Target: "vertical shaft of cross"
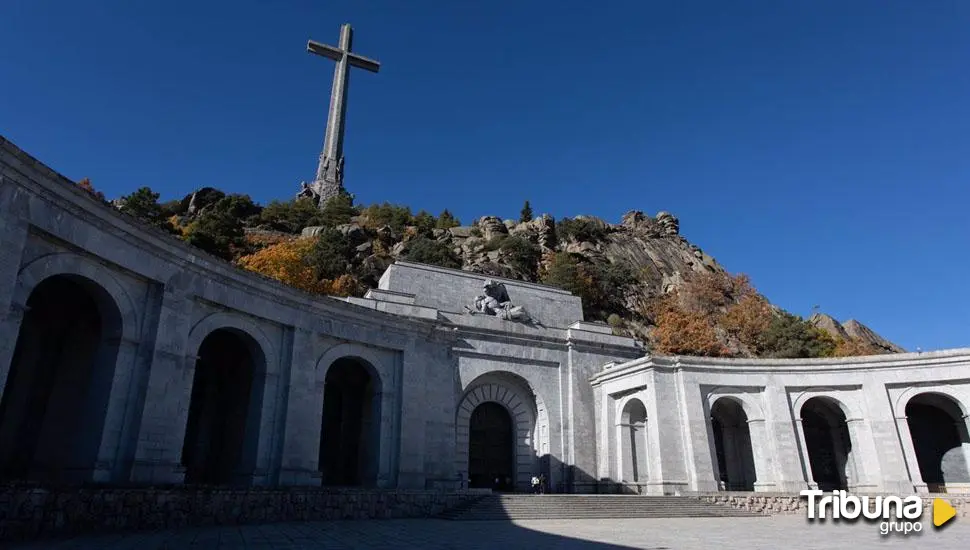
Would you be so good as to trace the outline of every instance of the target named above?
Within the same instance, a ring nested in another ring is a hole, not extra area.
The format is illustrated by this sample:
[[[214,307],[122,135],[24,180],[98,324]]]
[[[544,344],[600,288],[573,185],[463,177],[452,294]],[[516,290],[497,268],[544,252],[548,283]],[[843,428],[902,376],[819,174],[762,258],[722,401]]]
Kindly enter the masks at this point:
[[[318,181],[327,179],[328,163],[333,164],[340,162],[343,157],[343,140],[349,78],[348,57],[345,52],[335,64],[332,90],[325,137],[323,149],[320,156],[316,178]],[[352,45],[352,29],[350,24],[342,24],[339,41],[339,50],[350,53]]]
[[[335,63],[333,82],[324,145],[320,155],[315,180],[312,185],[304,185],[299,196],[311,196],[316,198],[321,206],[329,199],[343,192],[343,143],[350,71],[351,67],[361,68],[375,73],[379,71],[380,63],[352,52],[352,27],[345,23],[341,28],[339,43],[336,47],[312,41],[308,42],[307,49],[311,53],[332,59]]]

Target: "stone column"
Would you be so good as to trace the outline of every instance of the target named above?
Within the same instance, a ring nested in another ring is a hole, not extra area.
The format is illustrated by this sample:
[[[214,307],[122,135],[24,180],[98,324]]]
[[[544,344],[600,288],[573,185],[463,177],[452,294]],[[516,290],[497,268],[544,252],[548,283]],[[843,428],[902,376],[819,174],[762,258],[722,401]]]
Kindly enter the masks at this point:
[[[851,445],[850,458],[856,478],[849,485],[850,489],[861,492],[885,491],[887,488],[882,485],[880,472],[880,455],[875,446],[871,429],[867,421],[861,418],[853,418],[846,421],[849,433]]]
[[[755,492],[768,492],[777,491],[777,475],[772,458],[766,419],[754,419],[746,421],[748,429],[756,476],[753,486]]]
[[[320,438],[322,417],[323,385],[317,386],[315,374],[317,352],[312,332],[298,328],[294,333],[290,367],[291,371],[287,391],[286,408],[286,422],[283,428],[283,438],[280,480],[281,485],[321,485],[321,479],[318,467]]]
[[[25,304],[18,304],[13,301],[17,286],[19,272],[28,234],[28,224],[21,217],[27,214],[27,195],[18,188],[12,181],[0,176],[0,334],[5,335],[0,340],[0,397],[2,397],[19,333],[20,326],[25,312]]]
[[[99,425],[94,419],[100,414],[104,414],[103,427],[100,433],[88,436],[97,438],[93,443],[97,448],[95,461],[90,471],[83,474],[84,480],[106,483],[121,480],[114,477],[121,474],[118,463],[124,430],[125,418],[129,408],[138,405],[132,402],[137,396],[132,394],[132,382],[137,366],[139,342],[122,338],[108,345],[117,352],[104,354],[106,358],[99,358],[94,368],[93,381],[102,376],[112,376],[109,392],[106,400],[107,410],[103,412],[96,410],[87,410],[82,413],[92,415],[92,420],[82,423],[89,426]],[[88,395],[89,402],[95,406],[100,403],[96,395]],[[101,386],[95,382],[92,387]]]
[[[140,424],[131,475],[132,481],[138,483],[169,484],[183,482],[185,472],[180,463],[187,418],[197,350],[186,350],[188,336],[191,328],[192,296],[185,288],[172,284],[164,289],[159,315],[158,328],[147,385],[144,409]]]
[[[705,418],[702,404],[696,399],[685,403],[681,396],[680,380],[676,373],[659,373],[654,370],[652,387],[655,393],[646,403],[650,446],[648,454],[651,458],[647,491],[654,494],[677,494],[689,490],[711,491],[716,490],[707,442],[708,423]],[[690,487],[688,468],[692,468],[696,487]],[[685,447],[685,443],[698,442],[702,447]]]
[[[375,404],[380,403],[380,413],[378,430],[380,435],[379,439],[378,452],[377,487],[382,488],[392,488],[396,486],[396,444],[400,435],[396,420],[399,407],[396,388],[397,380],[393,388],[384,388],[381,394],[374,396]]]
[[[906,416],[897,416],[895,420],[902,452],[904,457],[909,477],[913,485],[913,490],[918,493],[928,493],[928,485],[924,482],[922,478],[914,445]]]
[[[776,485],[775,490],[796,493],[806,488],[807,483],[812,479],[807,456],[804,435],[799,418],[794,418],[783,386],[768,385],[765,389],[766,418],[765,429],[768,448],[773,459]],[[801,417],[797,411],[794,417]]]
[[[809,489],[818,489],[818,485],[814,480],[811,464],[809,450],[807,446],[802,418],[800,416],[795,419],[796,425],[797,435],[801,461],[805,481]]]

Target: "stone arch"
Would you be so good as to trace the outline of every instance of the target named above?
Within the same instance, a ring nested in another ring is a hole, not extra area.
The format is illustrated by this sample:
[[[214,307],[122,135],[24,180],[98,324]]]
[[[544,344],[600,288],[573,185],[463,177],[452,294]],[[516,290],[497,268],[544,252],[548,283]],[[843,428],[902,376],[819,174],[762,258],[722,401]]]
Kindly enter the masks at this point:
[[[51,277],[59,275],[74,276],[93,282],[101,292],[109,296],[117,310],[120,321],[116,337],[134,342],[139,340],[140,316],[131,297],[112,271],[103,265],[79,255],[67,252],[60,252],[42,256],[31,261],[22,267],[18,275],[17,282],[12,299],[12,305],[21,309],[25,308],[29,297],[38,284]]]
[[[646,405],[639,396],[631,396],[618,403],[617,448],[617,471],[619,480],[624,483],[641,485],[646,483],[649,478],[649,469],[647,453],[648,445],[647,437],[648,417]]]
[[[804,391],[796,395],[792,402],[792,406],[795,418],[800,418],[800,412],[807,401],[817,398],[824,398],[827,402],[836,406],[841,410],[846,419],[850,421],[862,419],[864,415],[855,397],[835,390],[827,389]]]
[[[225,312],[216,312],[205,317],[195,324],[191,330],[187,339],[186,352],[192,359],[204,339],[215,330],[222,329],[233,329],[251,339],[258,347],[265,361],[264,369],[266,373],[275,374],[279,372],[279,359],[276,347],[271,340],[256,322],[236,314]]]
[[[370,386],[359,396],[360,408],[353,413],[360,417],[362,424],[357,430],[360,434],[360,445],[357,456],[363,457],[358,477],[352,485],[387,487],[396,483],[396,470],[397,457],[394,453],[395,441],[400,435],[396,430],[399,423],[399,411],[397,407],[399,377],[398,370],[399,364],[372,347],[354,342],[344,342],[329,347],[318,359],[315,366],[315,417],[317,421],[315,432],[318,455],[314,466],[320,471],[321,483],[343,485],[339,475],[336,480],[320,469],[326,465],[325,452],[328,446],[324,433],[328,420],[325,413],[328,406],[326,397],[328,376],[333,368],[351,362],[357,368],[366,373]]]
[[[516,490],[521,491],[529,489],[532,475],[544,475],[549,479],[549,466],[544,459],[540,460],[542,449],[548,449],[548,430],[543,433],[542,426],[548,427],[548,414],[544,402],[525,379],[515,373],[497,369],[481,375],[468,384],[459,400],[456,415],[456,468],[463,479],[468,479],[470,483],[470,432],[472,415],[479,405],[490,402],[498,404],[505,408],[512,420],[514,430],[514,461],[511,486]]]
[[[970,487],[970,433],[968,433],[967,418],[963,404],[949,392],[929,391],[913,392],[906,398],[904,410],[920,475],[930,492],[947,492],[948,487],[952,490],[955,486]]]
[[[186,483],[251,485],[265,464],[273,433],[272,419],[276,396],[268,381],[278,379],[279,359],[274,345],[257,323],[235,314],[220,312],[207,315],[192,328],[187,339],[185,376],[192,378],[185,386],[187,407],[181,425],[184,429],[179,462],[186,467]]]
[[[854,441],[850,434],[848,423],[852,409],[840,400],[830,395],[817,394],[800,401],[800,406],[796,409],[804,441],[810,479],[822,490],[848,489],[851,478],[856,477],[853,450]]]
[[[114,455],[102,455],[106,437],[111,448],[121,433],[108,428],[114,418],[112,404],[127,403],[128,395],[112,400],[125,333],[132,338],[137,334],[136,314],[127,295],[110,272],[75,255],[55,254],[32,262],[20,272],[13,302],[23,313],[9,370],[3,374],[0,389],[0,478],[55,482],[108,481]]]
[[[749,422],[750,421],[763,421],[765,417],[763,408],[753,396],[750,390],[747,391],[743,388],[725,386],[716,388],[710,391],[706,394],[708,410],[712,408],[715,402],[723,398],[728,398],[738,403],[742,408]]]
[[[714,456],[715,477],[721,487],[728,490],[753,491],[757,475],[750,425],[751,419],[746,411],[752,410],[751,405],[745,406],[745,400],[735,395],[722,395],[715,398],[709,408],[709,416]]]
[[[950,387],[937,385],[927,386],[911,386],[907,387],[897,395],[894,404],[894,410],[898,416],[905,416],[905,408],[911,399],[918,394],[931,393],[950,399],[959,409],[960,413],[964,418],[970,416],[970,408],[965,403],[966,398]]]
[[[382,402],[382,380],[378,368],[359,354],[342,355],[323,365],[318,373],[323,379],[318,385],[323,396],[321,413],[320,438],[317,466],[323,485],[336,486],[377,486],[380,466]]]
[[[315,368],[315,382],[318,389],[322,389],[325,383],[328,370],[338,359],[347,358],[353,358],[359,360],[361,364],[378,383],[378,393],[383,392],[384,380],[382,362],[373,350],[366,346],[355,343],[341,343],[331,347],[317,360]]]

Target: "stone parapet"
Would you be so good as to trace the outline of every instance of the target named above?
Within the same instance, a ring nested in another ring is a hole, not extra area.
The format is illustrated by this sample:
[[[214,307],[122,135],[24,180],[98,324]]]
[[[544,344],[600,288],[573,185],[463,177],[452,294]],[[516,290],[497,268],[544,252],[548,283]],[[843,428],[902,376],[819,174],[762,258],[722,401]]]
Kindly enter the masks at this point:
[[[9,541],[119,531],[164,529],[216,525],[325,520],[410,518],[434,516],[463,502],[491,493],[487,490],[443,490],[439,491],[302,488],[202,488],[184,487],[162,488],[63,488],[59,489],[4,487],[0,489],[0,541]]]

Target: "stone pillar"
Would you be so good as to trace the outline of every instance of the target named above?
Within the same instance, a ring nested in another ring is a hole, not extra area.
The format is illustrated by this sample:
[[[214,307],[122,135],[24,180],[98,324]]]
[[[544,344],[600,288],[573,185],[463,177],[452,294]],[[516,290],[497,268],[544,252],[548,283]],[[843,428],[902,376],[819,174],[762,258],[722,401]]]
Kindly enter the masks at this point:
[[[2,397],[25,309],[25,304],[16,304],[14,300],[22,258],[28,235],[28,224],[21,217],[27,214],[27,195],[8,179],[0,175],[0,334],[5,335],[0,340],[0,399]]]
[[[928,485],[924,482],[922,478],[914,445],[906,416],[897,416],[895,420],[902,452],[904,457],[909,477],[913,486],[913,491],[919,493],[928,493]]]
[[[374,396],[376,406],[380,402],[380,411],[379,424],[376,428],[379,432],[377,475],[377,488],[394,488],[396,484],[396,456],[395,447],[400,434],[396,419],[399,406],[397,396],[396,387],[384,389],[381,394]]]
[[[182,285],[170,284],[164,290],[158,319],[158,329],[148,377],[144,409],[138,431],[138,439],[135,449],[131,480],[137,483],[170,484],[183,482],[185,471],[180,462],[193,379],[196,350],[186,350],[188,336],[191,328],[192,296]]]
[[[747,421],[747,424],[755,470],[754,491],[759,492],[770,492],[777,491],[777,474],[773,460],[767,427],[766,419],[753,419]]]
[[[312,333],[298,328],[294,333],[292,351],[290,362],[290,375],[286,403],[286,420],[283,430],[283,438],[281,467],[279,483],[283,485],[320,485],[322,481],[318,469],[323,397],[323,385],[317,386],[315,369],[317,352]]]
[[[874,385],[864,387],[864,392],[870,437],[877,451],[873,464],[878,464],[879,474],[877,478],[869,477],[881,485],[880,491],[893,493],[908,494],[914,490],[914,482],[921,477],[912,478],[909,468],[909,459],[905,451],[905,446],[912,443],[905,417],[905,411],[900,411],[899,415],[903,417],[903,431],[899,430],[899,420],[893,410],[892,404],[881,387]]]
[[[854,479],[847,480],[847,485],[851,490],[861,492],[882,492],[886,490],[880,480],[880,457],[874,443],[872,433],[867,422],[861,418],[846,419],[852,449],[849,457],[852,469],[847,468],[847,473],[854,471]],[[835,448],[840,449],[841,445]]]
[[[685,447],[685,443],[706,442],[709,430],[702,405],[697,399],[684,403],[679,377],[676,373],[659,373],[654,370],[652,387],[655,393],[646,403],[650,449],[647,453],[651,459],[649,467],[649,479],[646,492],[653,494],[679,494],[688,490],[711,491],[716,490],[708,447],[705,443],[699,453],[699,447]],[[688,468],[692,468],[694,479],[693,488],[689,478]]]
[[[795,419],[801,462],[804,474],[805,481],[809,489],[818,489],[818,485],[814,480],[814,476],[811,465],[809,448],[807,446],[802,418],[800,416]]]
[[[137,367],[139,342],[122,338],[118,342],[108,343],[117,353],[107,353],[104,361],[100,357],[92,374],[92,387],[98,387],[97,377],[112,375],[107,403],[107,411],[90,410],[83,413],[95,417],[100,414],[104,414],[103,427],[100,434],[92,434],[88,437],[97,437],[93,444],[97,446],[96,459],[90,471],[83,474],[84,480],[106,483],[123,480],[115,476],[121,476],[120,465],[116,462],[122,458],[119,452],[122,447],[126,415],[130,407],[136,407],[136,403],[131,402],[138,397],[132,393],[132,383]],[[96,396],[90,394],[87,398],[95,404],[99,401]],[[91,426],[100,424],[93,420],[82,424]]]
[[[796,493],[806,488],[811,476],[804,436],[799,418],[794,418],[783,386],[768,385],[765,389],[766,418],[765,429],[768,447],[773,458],[776,487],[776,491]],[[794,417],[801,417],[797,411]]]

